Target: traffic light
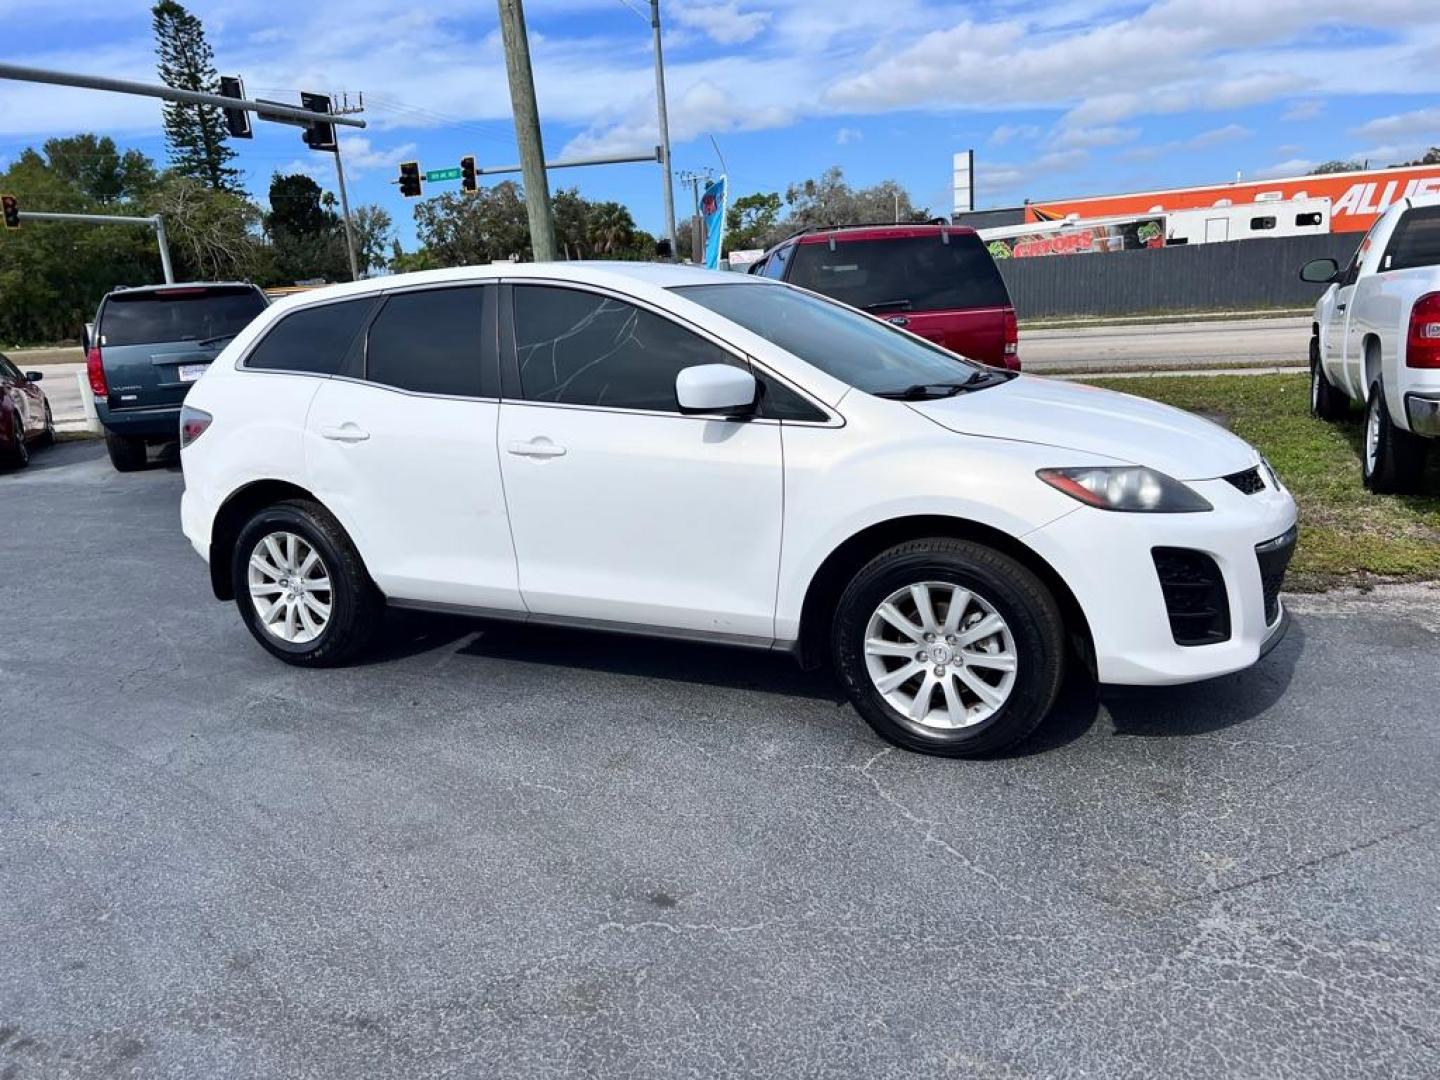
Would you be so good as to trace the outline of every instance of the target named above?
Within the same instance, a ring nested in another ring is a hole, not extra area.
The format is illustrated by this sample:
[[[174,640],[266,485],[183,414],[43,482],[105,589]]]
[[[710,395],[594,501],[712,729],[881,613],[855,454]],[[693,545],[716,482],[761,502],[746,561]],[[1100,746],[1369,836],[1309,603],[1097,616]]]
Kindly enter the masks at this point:
[[[21,228],[19,202],[18,197],[11,195],[0,195],[0,209],[3,209],[3,221],[6,229],[17,229]]]
[[[336,126],[332,123],[314,121],[307,124],[303,133],[303,140],[312,150],[334,151],[338,149],[336,134]],[[332,112],[331,98],[327,95],[319,94],[301,91],[302,107],[308,111],[328,114]]]
[[[420,197],[422,190],[419,163],[413,161],[399,164],[399,183],[402,196],[409,198]]]
[[[475,158],[471,156],[462,157],[460,162],[462,190],[473,194],[477,189],[477,174]]]
[[[246,109],[223,109],[228,132],[233,138],[253,138],[253,133],[250,114]],[[230,98],[243,99],[245,95],[242,81],[240,77],[221,76],[220,81],[219,95]]]

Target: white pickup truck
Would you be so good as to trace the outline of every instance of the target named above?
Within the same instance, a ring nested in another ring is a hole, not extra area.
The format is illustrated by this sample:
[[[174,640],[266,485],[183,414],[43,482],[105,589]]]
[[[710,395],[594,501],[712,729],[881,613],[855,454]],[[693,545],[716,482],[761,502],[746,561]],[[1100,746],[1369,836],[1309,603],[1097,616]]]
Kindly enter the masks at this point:
[[[1395,202],[1374,224],[1343,271],[1334,259],[1315,259],[1301,267],[1302,280],[1330,285],[1316,304],[1310,351],[1312,413],[1319,418],[1336,421],[1349,413],[1351,400],[1365,405],[1365,429],[1362,466],[1365,485],[1375,492],[1409,492],[1420,485],[1430,440],[1440,437],[1440,196],[1420,196]]]

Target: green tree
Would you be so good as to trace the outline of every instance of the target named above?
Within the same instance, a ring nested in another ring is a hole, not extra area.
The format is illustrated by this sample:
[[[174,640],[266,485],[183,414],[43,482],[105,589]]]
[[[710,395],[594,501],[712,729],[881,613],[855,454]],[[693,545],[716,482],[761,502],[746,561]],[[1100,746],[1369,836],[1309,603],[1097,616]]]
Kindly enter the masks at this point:
[[[166,102],[163,107],[165,138],[172,169],[181,176],[200,180],[216,191],[240,192],[239,171],[229,164],[236,154],[227,144],[228,133],[222,110],[212,106]],[[216,93],[219,85],[212,52],[199,19],[174,0],[159,0],[152,9],[160,78],[167,84],[178,89]]]
[[[313,178],[303,174],[277,174],[272,177],[269,193],[270,210],[264,217],[264,227],[270,242],[271,268],[277,282],[287,284],[318,279],[341,282],[350,278],[342,222],[326,200],[334,200]]]
[[[418,237],[435,265],[445,267],[488,262],[526,256],[530,249],[528,220],[521,186],[513,181],[506,181],[471,194],[449,193],[419,202],[414,211]]]
[[[247,279],[262,276],[259,271],[265,267],[264,250],[260,234],[261,214],[255,205],[240,195],[214,189],[197,179],[172,173],[167,175],[151,202],[152,209],[164,217],[178,277],[202,280]]]
[[[1307,175],[1321,175],[1345,172],[1356,171],[1363,169],[1363,163],[1351,160],[1332,160],[1321,164],[1310,171]]]
[[[1400,163],[1389,167],[1406,167],[1436,165],[1440,163],[1440,147],[1431,147],[1419,158],[1413,161]]]
[[[852,225],[881,222],[922,222],[930,219],[929,210],[914,205],[909,195],[898,182],[891,179],[865,189],[851,189],[839,167],[832,167],[819,177],[788,188],[784,199],[791,208],[783,232],[792,232],[801,228],[829,225]]]
[[[43,148],[46,159],[56,175],[98,202],[106,204],[143,198],[155,188],[158,178],[154,163],[140,151],[131,149],[121,153],[110,136],[98,137],[91,132],[72,136],[52,138],[46,141]]]
[[[359,265],[363,276],[385,268],[387,263],[386,253],[394,241],[393,219],[385,209],[377,205],[369,204],[356,207],[352,212],[352,223]]]
[[[767,246],[767,241],[776,231],[776,226],[783,206],[780,193],[756,193],[739,198],[730,204],[726,213],[726,250],[752,249]]]

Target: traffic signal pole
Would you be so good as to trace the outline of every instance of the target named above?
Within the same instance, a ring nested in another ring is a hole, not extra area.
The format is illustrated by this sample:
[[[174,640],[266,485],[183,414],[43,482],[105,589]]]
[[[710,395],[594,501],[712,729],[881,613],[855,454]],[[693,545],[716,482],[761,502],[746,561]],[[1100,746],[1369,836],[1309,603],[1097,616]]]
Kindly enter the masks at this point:
[[[659,147],[663,178],[663,190],[666,234],[670,242],[673,257],[678,250],[676,246],[676,224],[670,141],[668,123],[668,112],[665,86],[659,4],[659,0],[650,0],[651,23],[653,35],[658,121],[660,142]]]
[[[521,0],[498,0],[499,20],[505,55],[517,141],[520,153],[533,256],[537,262],[555,261],[556,255],[556,240],[528,42]]]
[[[360,280],[360,275],[346,187],[338,138],[333,152],[336,166],[339,196],[341,204],[348,259],[353,282]]]

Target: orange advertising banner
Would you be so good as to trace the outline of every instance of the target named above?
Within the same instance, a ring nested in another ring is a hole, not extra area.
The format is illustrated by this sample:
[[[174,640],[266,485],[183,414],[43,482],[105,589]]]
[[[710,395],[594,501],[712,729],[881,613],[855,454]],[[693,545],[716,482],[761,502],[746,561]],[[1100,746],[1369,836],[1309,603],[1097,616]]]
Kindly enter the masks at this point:
[[[1364,232],[1382,212],[1396,200],[1414,195],[1440,194],[1440,165],[1360,171],[1123,194],[1035,202],[1026,206],[1026,220],[1036,222],[1061,220],[1074,213],[1082,218],[1142,215],[1155,212],[1207,208],[1226,200],[1235,205],[1277,198],[1283,199],[1328,197],[1332,200],[1331,232]]]

